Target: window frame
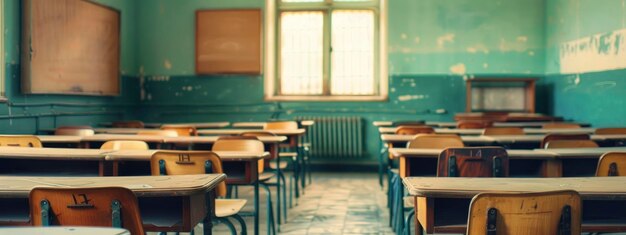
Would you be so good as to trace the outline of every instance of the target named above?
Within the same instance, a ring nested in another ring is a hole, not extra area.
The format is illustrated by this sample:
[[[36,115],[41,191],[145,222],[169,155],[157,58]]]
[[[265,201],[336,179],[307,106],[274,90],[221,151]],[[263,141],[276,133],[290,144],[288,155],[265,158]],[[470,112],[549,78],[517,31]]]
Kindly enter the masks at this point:
[[[332,3],[332,0],[325,0],[322,2],[308,3],[280,3],[281,0],[266,0],[265,29],[265,42],[264,77],[265,81],[264,98],[268,101],[387,101],[388,95],[387,46],[387,0],[372,0],[364,2],[338,2]],[[378,65],[374,68],[374,78],[376,94],[370,95],[331,95],[331,52],[324,51],[323,59],[323,95],[286,95],[280,94],[280,14],[285,11],[321,11],[324,15],[324,50],[329,49],[331,41],[331,19],[333,10],[373,10],[376,23],[374,31],[374,48],[375,54],[374,63]]]

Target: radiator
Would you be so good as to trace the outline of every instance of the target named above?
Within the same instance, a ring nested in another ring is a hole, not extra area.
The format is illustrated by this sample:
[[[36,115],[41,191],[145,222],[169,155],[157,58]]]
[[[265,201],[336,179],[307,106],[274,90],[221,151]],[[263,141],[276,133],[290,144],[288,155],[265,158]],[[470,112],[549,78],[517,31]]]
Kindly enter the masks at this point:
[[[363,157],[363,121],[361,117],[324,117],[303,116],[295,118],[298,120],[312,120],[316,123],[308,129],[306,134],[301,137],[302,143],[310,143],[310,156],[313,158],[356,158]]]

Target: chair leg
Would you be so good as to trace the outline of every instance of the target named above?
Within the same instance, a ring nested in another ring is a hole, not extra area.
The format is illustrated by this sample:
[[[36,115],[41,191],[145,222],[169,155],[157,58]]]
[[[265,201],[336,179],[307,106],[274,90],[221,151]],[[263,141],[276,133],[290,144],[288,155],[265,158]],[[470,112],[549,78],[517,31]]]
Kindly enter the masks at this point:
[[[228,226],[229,230],[230,230],[232,235],[237,235],[237,232],[235,227],[232,223],[231,221],[226,218],[222,218],[218,217],[216,220],[221,222]]]
[[[282,207],[281,209],[283,210],[284,218],[283,216],[285,223],[287,220],[287,201],[286,188],[287,186],[285,177],[283,173],[281,172],[279,175],[278,181],[279,180],[281,180],[283,186],[281,189],[283,198],[281,202],[282,202]],[[281,213],[279,210],[278,213]]]
[[[247,235],[247,227],[245,221],[240,215],[237,214],[230,216],[235,219],[240,223],[241,231],[241,235]]]
[[[406,217],[404,224],[405,227],[404,232],[405,235],[410,235],[411,229],[411,222],[414,217],[415,213],[415,210],[413,209],[411,209]]]
[[[272,201],[271,192],[267,184],[261,184],[259,185],[263,187],[267,194],[267,200],[266,198],[267,204],[267,234],[275,235],[276,233],[276,229],[274,221],[273,208]]]

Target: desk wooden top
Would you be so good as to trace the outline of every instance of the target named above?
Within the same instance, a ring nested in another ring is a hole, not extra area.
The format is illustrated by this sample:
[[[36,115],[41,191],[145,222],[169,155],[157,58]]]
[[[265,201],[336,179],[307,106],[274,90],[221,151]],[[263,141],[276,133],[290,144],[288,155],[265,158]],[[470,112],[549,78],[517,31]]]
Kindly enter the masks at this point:
[[[545,124],[552,123],[554,122],[495,122],[492,124],[496,127],[511,127],[532,128],[541,128]],[[429,126],[444,128],[456,128],[457,124],[456,122],[428,122],[424,123]],[[373,124],[378,127],[392,127],[394,122],[390,121],[374,121]],[[588,123],[571,123],[574,124],[578,124],[582,127],[588,127],[592,126]]]
[[[139,197],[143,196],[147,197],[158,196],[184,196],[207,192],[211,190],[219,183],[226,179],[226,175],[222,174],[209,174],[205,175],[188,175],[166,176],[144,176],[122,177],[41,177],[18,177],[4,176],[0,177],[0,197],[20,197],[27,198],[32,188],[37,187],[110,187],[115,186],[129,188]]]
[[[154,153],[161,150],[120,150],[114,152],[108,153],[105,159],[109,161],[149,161]],[[270,156],[269,152],[258,152],[236,151],[214,151],[222,160],[237,161],[245,161],[258,160],[262,158],[266,158]]]
[[[442,151],[441,149],[419,149],[397,148],[390,148],[389,151],[396,158],[400,157],[417,158],[437,158]],[[547,151],[523,150],[507,150],[508,156],[512,159],[555,159],[559,154]]]
[[[164,137],[164,143],[187,144],[191,144],[195,143],[200,144],[205,143],[205,144],[209,143],[213,143],[218,140],[219,136],[187,136],[183,137]],[[262,142],[267,144],[278,143],[283,142],[287,140],[287,136],[259,136],[258,139]]]
[[[23,159],[55,160],[104,160],[106,155],[113,150],[87,149],[61,148],[36,148],[14,147],[0,147],[0,158]]]
[[[164,141],[165,137],[161,136],[151,135],[143,135],[121,134],[95,134],[97,135],[89,136],[84,136],[82,140],[84,142],[104,142],[114,140],[133,140],[149,142],[155,143],[161,143]]]
[[[543,140],[544,136],[542,135],[508,135],[486,136],[481,135],[477,136],[468,135],[466,136],[460,136],[464,143],[473,144],[502,144],[525,143],[539,143]],[[411,140],[415,137],[412,135],[381,134],[381,140],[388,143],[397,143],[406,142]],[[622,140],[626,139],[626,135],[591,135],[591,139],[595,141],[618,140]]]
[[[579,192],[583,198],[588,199],[606,199],[605,200],[626,199],[626,177],[576,177],[554,178],[476,178],[454,177],[406,177],[402,180],[410,195],[415,196],[435,197],[444,198],[470,198],[482,192],[536,192],[562,190],[575,190]]]
[[[136,134],[139,132],[144,132],[159,131],[159,129],[141,128],[96,128],[93,130],[97,133],[106,134]]]
[[[210,128],[221,128],[229,126],[231,124],[228,122],[204,122],[200,123],[144,123],[145,128],[159,128],[163,125],[190,125],[194,126],[198,129],[205,128],[209,129]],[[111,127],[112,126],[112,122],[105,122],[103,123],[99,123],[99,126],[107,127]]]
[[[552,129],[530,128],[525,128],[524,130],[525,134],[532,135],[544,135],[553,133],[566,134],[591,134],[595,133],[596,128],[574,128]],[[438,128],[434,128],[435,132],[439,134],[447,134],[470,135],[482,135],[484,129],[456,129]],[[380,127],[378,131],[382,134],[394,134],[397,128],[395,127]]]
[[[43,144],[44,143],[70,143],[77,144],[81,142],[83,138],[82,136],[59,135],[37,135],[37,136]]]
[[[232,124],[232,127],[241,128],[262,128],[264,127],[266,122],[237,122]],[[315,121],[311,120],[302,120],[301,122],[300,120],[300,125],[304,127],[308,127],[314,125]]]
[[[583,157],[596,158],[601,156],[606,153],[611,152],[626,152],[626,147],[602,147],[598,148],[573,148],[551,149],[539,149],[533,150],[537,152],[542,152],[556,155],[560,158],[578,158]]]
[[[258,129],[212,129],[210,130],[198,130],[198,134],[205,135],[237,135],[244,132],[257,132],[260,130]],[[291,130],[262,130],[265,131],[270,132],[275,134],[278,135],[290,136],[301,135],[305,133],[305,129],[295,129]]]
[[[87,234],[92,235],[131,235],[129,231],[125,229],[119,228],[93,227],[69,227],[53,226],[51,227],[6,227],[0,228],[0,234],[9,234],[32,235],[74,235],[72,234],[81,235]]]

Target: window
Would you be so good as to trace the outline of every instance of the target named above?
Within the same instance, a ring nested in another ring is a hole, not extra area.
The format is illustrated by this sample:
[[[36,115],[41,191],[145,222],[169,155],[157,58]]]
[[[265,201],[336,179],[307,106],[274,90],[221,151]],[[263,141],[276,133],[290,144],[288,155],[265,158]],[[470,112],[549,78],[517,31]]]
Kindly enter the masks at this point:
[[[265,59],[265,96],[267,100],[292,100],[331,101],[343,100],[350,101],[362,100],[366,101],[387,99],[387,75],[386,38],[385,0],[266,0]]]

